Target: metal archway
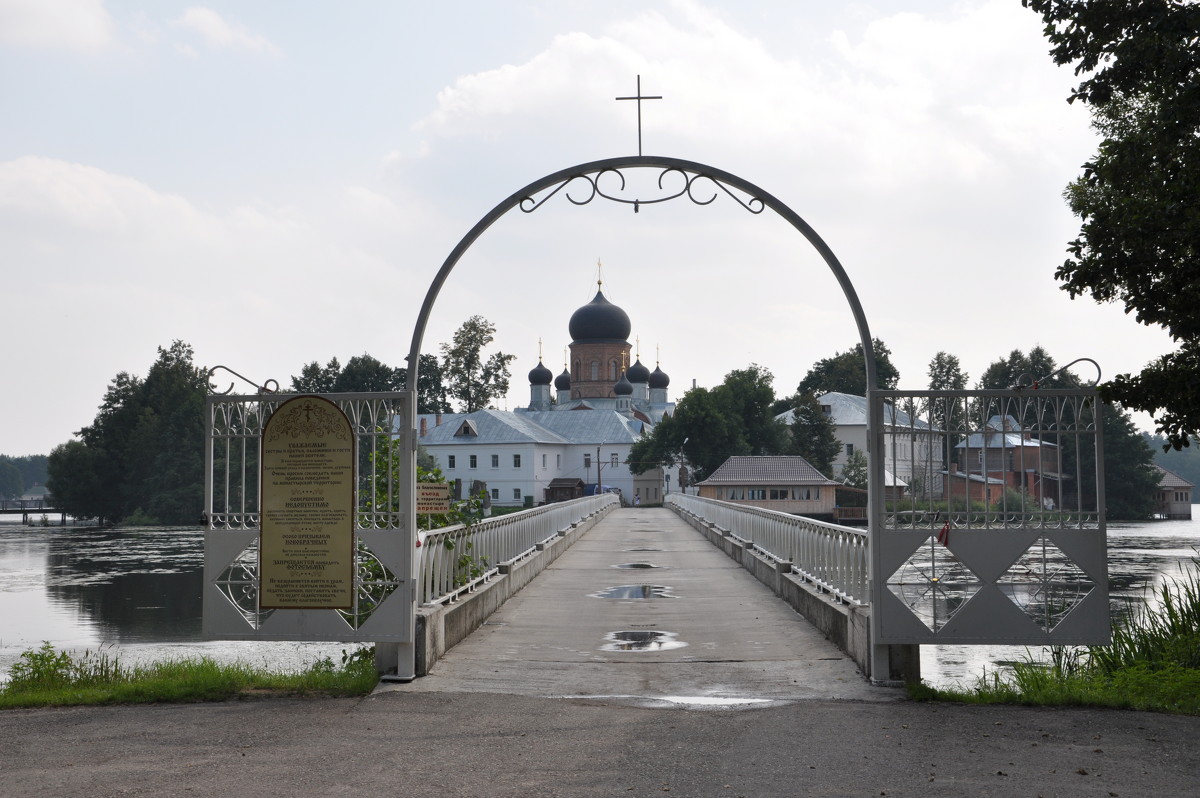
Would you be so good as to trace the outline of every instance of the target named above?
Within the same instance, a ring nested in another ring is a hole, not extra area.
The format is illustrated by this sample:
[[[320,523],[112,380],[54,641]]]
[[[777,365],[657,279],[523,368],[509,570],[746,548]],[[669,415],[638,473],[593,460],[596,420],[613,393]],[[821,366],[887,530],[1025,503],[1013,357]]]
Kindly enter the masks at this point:
[[[420,352],[428,320],[439,293],[454,267],[477,239],[497,221],[515,207],[529,214],[560,192],[575,205],[585,205],[598,198],[633,206],[635,213],[641,207],[685,197],[697,205],[709,205],[723,194],[756,215],[768,207],[794,227],[820,254],[838,282],[854,316],[864,355],[868,396],[878,389],[875,354],[866,318],[852,283],[833,251],[808,223],[779,199],[739,176],[701,163],[669,157],[637,155],[589,162],[552,173],[530,183],[502,201],[476,223],[446,258],[428,290],[415,325],[407,361],[408,429],[414,438],[412,457],[415,461],[416,436],[416,401]],[[665,194],[647,199],[618,196],[601,186],[601,182],[616,180],[619,192],[626,190],[623,169],[659,169],[658,187]],[[886,646],[872,645],[872,673],[887,673],[888,652]],[[868,486],[868,503],[871,508],[882,507],[883,491],[872,479]],[[876,450],[875,431],[869,421],[867,432],[867,457]],[[570,192],[581,187],[586,192],[585,197],[577,198]],[[876,531],[869,530],[871,544]],[[415,462],[411,471],[415,479]]]

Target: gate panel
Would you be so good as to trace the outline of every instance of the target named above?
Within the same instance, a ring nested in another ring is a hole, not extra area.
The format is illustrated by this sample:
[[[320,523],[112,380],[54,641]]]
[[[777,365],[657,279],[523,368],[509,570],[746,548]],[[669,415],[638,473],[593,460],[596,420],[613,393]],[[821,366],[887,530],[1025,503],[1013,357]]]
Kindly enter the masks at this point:
[[[982,391],[871,391],[870,480],[879,497],[872,499],[872,624],[875,644],[1101,644],[1110,643],[1100,409],[1095,389],[1044,390],[1030,389]]]
[[[412,392],[324,394],[349,417],[356,441],[357,475],[354,493],[354,525],[353,604],[349,610],[267,609],[260,607],[259,538],[261,484],[259,463],[263,428],[272,413],[295,394],[218,395],[206,397],[206,471],[203,635],[213,639],[408,643],[414,639],[414,513],[415,449],[408,413]]]

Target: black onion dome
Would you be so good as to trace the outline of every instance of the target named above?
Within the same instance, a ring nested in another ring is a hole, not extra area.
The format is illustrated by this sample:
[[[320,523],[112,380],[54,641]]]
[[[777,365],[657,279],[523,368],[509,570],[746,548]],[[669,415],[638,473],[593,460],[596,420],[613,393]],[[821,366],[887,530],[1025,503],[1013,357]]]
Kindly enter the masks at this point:
[[[569,332],[574,342],[593,341],[618,341],[623,342],[628,339],[631,329],[630,319],[623,309],[611,303],[603,296],[602,291],[598,291],[594,299],[574,312],[569,322]]]
[[[632,384],[623,372],[620,378],[613,388],[614,392],[617,396],[628,396],[632,394],[634,389]]]
[[[557,390],[565,391],[570,389],[571,382],[570,373],[565,367],[564,370],[555,380],[554,385]]]
[[[529,372],[528,378],[531,386],[535,386],[550,385],[554,377],[551,371],[543,365],[540,359],[538,365]]]
[[[648,368],[643,365],[639,358],[627,371],[628,378],[631,383],[640,384],[648,383],[650,376],[650,372]]]
[[[669,386],[670,380],[668,375],[660,369],[657,365],[656,368],[650,375],[648,380],[650,389],[665,389]]]

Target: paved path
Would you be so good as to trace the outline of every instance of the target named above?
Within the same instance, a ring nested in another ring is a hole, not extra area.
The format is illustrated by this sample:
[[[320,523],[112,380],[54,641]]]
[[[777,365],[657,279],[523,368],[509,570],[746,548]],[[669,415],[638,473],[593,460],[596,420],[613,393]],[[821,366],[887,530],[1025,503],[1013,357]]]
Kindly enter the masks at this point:
[[[490,618],[487,624],[445,655],[428,676],[392,689],[408,692],[488,692],[547,697],[570,696],[653,705],[665,702],[700,704],[758,703],[811,699],[900,700],[902,691],[869,685],[851,660],[753,577],[668,509],[631,509],[614,510]],[[621,587],[640,595],[661,588],[670,598],[600,598],[601,593]],[[631,564],[658,566],[651,568],[619,568]],[[627,642],[608,639],[620,632]]]

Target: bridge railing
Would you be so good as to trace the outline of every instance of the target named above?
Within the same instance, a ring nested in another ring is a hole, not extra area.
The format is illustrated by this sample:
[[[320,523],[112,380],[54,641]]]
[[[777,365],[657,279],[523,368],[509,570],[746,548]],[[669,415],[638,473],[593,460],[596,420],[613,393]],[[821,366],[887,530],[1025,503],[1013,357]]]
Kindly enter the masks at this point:
[[[615,494],[605,493],[486,519],[470,526],[456,525],[420,533],[417,586],[417,601],[422,604],[437,604],[450,602],[492,578],[505,566],[512,565],[532,555],[576,524],[620,502]]]
[[[667,495],[666,504],[715,526],[746,545],[779,562],[791,562],[792,572],[849,604],[866,605],[869,601],[867,533],[863,530],[850,528],[775,511],[689,495],[675,493]]]

